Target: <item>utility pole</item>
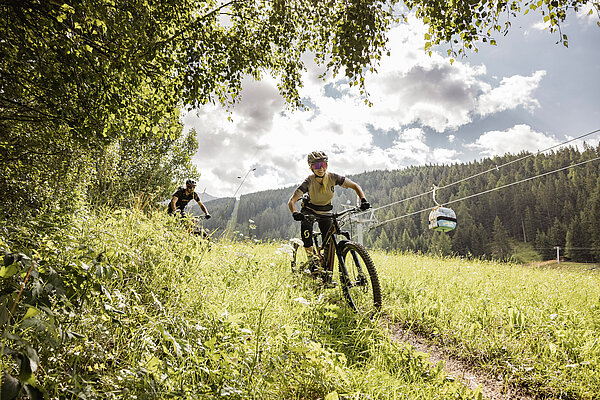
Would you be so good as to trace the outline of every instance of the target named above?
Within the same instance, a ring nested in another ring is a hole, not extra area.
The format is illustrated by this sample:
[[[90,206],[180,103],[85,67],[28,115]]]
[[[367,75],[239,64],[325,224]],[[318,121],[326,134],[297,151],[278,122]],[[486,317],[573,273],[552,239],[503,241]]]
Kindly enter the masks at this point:
[[[362,246],[363,242],[363,226],[362,222],[358,222],[357,225],[357,240]]]
[[[556,253],[557,263],[560,263],[560,247],[558,246],[553,247],[556,249]]]
[[[351,222],[355,224],[357,228],[356,237],[356,241],[362,245],[364,244],[363,239],[364,225],[366,224],[368,228],[371,224],[377,223],[377,219],[376,219],[372,210],[367,210],[367,211],[353,215],[350,218]]]

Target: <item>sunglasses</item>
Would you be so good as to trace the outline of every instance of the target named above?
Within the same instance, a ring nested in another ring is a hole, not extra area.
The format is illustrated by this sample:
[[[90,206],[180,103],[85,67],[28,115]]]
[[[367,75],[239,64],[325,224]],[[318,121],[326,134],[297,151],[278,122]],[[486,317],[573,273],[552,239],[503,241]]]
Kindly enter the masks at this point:
[[[313,163],[312,166],[313,169],[323,169],[327,167],[327,163],[325,162],[315,162],[317,163]]]
[[[187,189],[193,189],[196,187],[192,186],[186,186]]]

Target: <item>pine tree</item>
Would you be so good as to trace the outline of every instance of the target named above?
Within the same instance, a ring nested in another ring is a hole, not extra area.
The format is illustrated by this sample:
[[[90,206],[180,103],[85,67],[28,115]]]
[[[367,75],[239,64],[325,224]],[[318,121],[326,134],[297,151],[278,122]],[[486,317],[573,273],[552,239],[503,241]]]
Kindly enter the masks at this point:
[[[511,249],[510,246],[508,233],[506,229],[497,215],[493,224],[491,251],[492,257],[499,260],[505,260],[509,258]]]
[[[446,256],[451,255],[452,251],[452,246],[451,241],[449,235],[441,232],[435,232],[430,239],[429,249],[429,253],[441,256]]]
[[[569,258],[572,261],[589,261],[593,258],[589,249],[590,243],[588,237],[585,233],[584,225],[582,223],[580,216],[577,216],[570,225],[566,235],[566,240],[565,257]]]
[[[600,261],[600,223],[598,222],[600,219],[600,178],[597,178],[597,184],[596,188],[589,201],[590,206],[588,208],[590,211],[589,215],[592,221],[589,226],[590,234],[590,241],[593,248],[592,252],[595,257],[595,261]]]
[[[535,242],[536,249],[542,256],[544,260],[548,260],[553,258],[555,253],[551,245],[550,240],[547,234],[541,230],[537,230]]]

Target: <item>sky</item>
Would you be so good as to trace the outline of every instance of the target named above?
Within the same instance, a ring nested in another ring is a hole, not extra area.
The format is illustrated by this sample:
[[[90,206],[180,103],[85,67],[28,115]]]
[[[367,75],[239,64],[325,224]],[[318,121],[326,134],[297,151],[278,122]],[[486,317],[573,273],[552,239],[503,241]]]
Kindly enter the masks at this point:
[[[276,89],[276,81],[267,76],[261,81],[245,80],[241,101],[229,112],[222,107],[212,105],[189,111],[182,118],[185,130],[195,129],[200,147],[192,159],[200,174],[196,190],[219,198],[298,185],[311,173],[306,162],[306,154],[317,149],[329,154],[329,170],[342,175],[350,175],[373,170],[394,170],[414,166],[468,162],[492,156],[525,151],[536,152],[600,129],[600,28],[596,24],[598,16],[587,16],[582,12],[568,17],[561,30],[568,35],[569,48],[557,43],[558,34],[551,34],[540,21],[539,15],[521,17],[514,21],[508,35],[496,37],[498,45],[478,44],[479,50],[451,63],[444,44],[430,56],[424,52],[426,28],[415,17],[393,28],[388,34],[390,55],[382,60],[377,74],[366,75],[366,86],[373,106],[368,107],[356,88],[350,88],[343,76],[318,79],[324,68],[309,63],[300,94],[308,111],[290,111]],[[599,133],[584,138],[587,144],[597,145],[600,137]],[[427,191],[434,182],[426,182],[422,191]]]

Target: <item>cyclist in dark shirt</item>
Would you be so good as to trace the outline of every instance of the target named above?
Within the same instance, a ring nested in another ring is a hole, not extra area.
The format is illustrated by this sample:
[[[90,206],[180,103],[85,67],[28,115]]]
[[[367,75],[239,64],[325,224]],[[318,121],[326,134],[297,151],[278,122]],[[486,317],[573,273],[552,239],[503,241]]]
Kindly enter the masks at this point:
[[[360,199],[360,209],[367,210],[370,206],[360,186],[346,177],[331,172],[327,172],[328,162],[328,156],[323,151],[314,151],[308,155],[307,159],[309,167],[314,174],[307,177],[303,183],[296,189],[288,202],[288,207],[295,221],[301,221],[301,235],[303,244],[310,260],[314,254],[312,234],[313,228],[313,223],[304,217],[307,214],[322,214],[330,211],[334,208],[331,203],[334,193],[334,188],[337,184],[343,188],[350,188],[354,190]],[[332,222],[326,218],[318,222],[321,233],[325,235],[328,231]],[[303,199],[301,211],[297,212],[296,202],[302,198]]]
[[[186,187],[179,187],[173,194],[172,199],[168,206],[168,213],[172,214],[175,212],[180,213],[183,217],[184,210],[188,203],[193,199],[197,202],[200,207],[205,214],[207,220],[211,217],[207,210],[205,206],[200,200],[199,196],[195,191],[196,182],[190,179],[186,181]]]

